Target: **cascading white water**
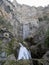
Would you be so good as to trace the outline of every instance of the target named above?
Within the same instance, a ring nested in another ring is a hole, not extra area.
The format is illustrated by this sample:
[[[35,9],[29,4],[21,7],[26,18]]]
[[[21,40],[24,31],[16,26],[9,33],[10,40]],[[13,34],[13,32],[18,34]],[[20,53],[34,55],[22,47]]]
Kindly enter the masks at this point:
[[[25,47],[20,43],[19,43],[21,47],[20,48],[18,56],[18,57],[17,61],[18,60],[24,59],[23,60],[27,59],[31,59],[31,56],[30,51],[27,50],[26,47]]]

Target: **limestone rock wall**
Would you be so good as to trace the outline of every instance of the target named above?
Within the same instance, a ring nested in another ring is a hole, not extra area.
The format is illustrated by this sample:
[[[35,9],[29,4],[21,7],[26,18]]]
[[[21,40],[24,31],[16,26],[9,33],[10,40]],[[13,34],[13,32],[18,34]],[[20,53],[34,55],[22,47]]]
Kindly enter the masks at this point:
[[[25,32],[25,35],[27,35],[27,38],[28,36],[33,36],[34,34],[36,34],[36,30],[38,29],[40,24],[39,24],[40,22],[39,22],[39,18],[42,18],[43,19],[44,16],[47,16],[49,18],[49,14],[48,13],[49,13],[49,6],[43,8],[43,7],[39,7],[37,8],[32,6],[31,8],[30,6],[27,5],[21,5],[19,3],[16,2],[16,0],[13,0],[13,2],[12,3],[9,0],[3,0],[0,3],[1,6],[0,6],[0,15],[4,16],[5,19],[7,19],[11,24],[13,26],[13,32],[16,37],[18,37],[20,35],[20,39],[22,37],[23,38],[23,35],[26,38],[24,35],[23,32]],[[28,25],[27,29],[29,28],[29,31],[25,32],[25,30],[23,29],[23,24],[25,26]],[[24,31],[23,30],[24,30]]]

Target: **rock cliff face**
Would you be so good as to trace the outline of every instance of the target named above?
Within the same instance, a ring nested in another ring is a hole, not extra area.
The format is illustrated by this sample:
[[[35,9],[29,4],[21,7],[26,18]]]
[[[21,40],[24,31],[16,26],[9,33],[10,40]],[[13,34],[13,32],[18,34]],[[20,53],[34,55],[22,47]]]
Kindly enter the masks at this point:
[[[0,15],[4,17],[4,18],[10,22],[13,27],[13,32],[16,36],[16,37],[20,36],[20,39],[22,37],[23,38],[27,38],[29,36],[35,35],[33,34],[37,32],[36,31],[39,27],[40,23],[39,25],[39,21],[44,21],[42,20],[46,17],[49,18],[49,6],[42,8],[44,7],[37,7],[37,8],[32,6],[32,7],[25,5],[21,5],[16,2],[16,0],[13,0],[12,4],[9,0],[0,0]]]
[[[38,65],[49,65],[49,60],[48,62],[49,58],[49,50],[48,52],[49,48],[49,6],[42,8],[44,7],[37,7],[37,8],[32,6],[32,7],[25,5],[21,5],[16,2],[16,0],[13,0],[12,4],[9,0],[0,0],[0,57],[2,61],[2,59],[6,61],[2,63],[4,64],[5,65],[17,65],[15,64],[20,65],[33,65],[31,64]],[[27,46],[25,47],[29,50],[30,48],[32,58],[33,60],[33,64],[31,60],[31,63],[29,59],[29,62],[28,60],[22,61],[16,61],[18,54],[19,46],[19,42],[21,41],[24,46]],[[46,62],[44,61],[45,59],[46,57],[48,60]],[[12,27],[12,30],[9,31],[9,29],[11,29]],[[1,62],[0,65],[2,65],[1,63],[3,62]],[[25,39],[24,41],[22,40]],[[3,28],[2,26],[3,24]],[[37,62],[36,60],[37,58]],[[43,58],[43,62],[42,60]],[[17,40],[18,39],[20,40]]]

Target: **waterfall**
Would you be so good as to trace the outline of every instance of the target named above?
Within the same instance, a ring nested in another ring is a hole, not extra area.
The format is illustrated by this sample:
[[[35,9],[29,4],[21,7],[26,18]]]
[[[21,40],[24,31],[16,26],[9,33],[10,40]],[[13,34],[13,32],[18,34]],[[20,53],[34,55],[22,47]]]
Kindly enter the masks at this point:
[[[31,59],[31,56],[30,51],[28,51],[26,47],[25,47],[20,43],[19,42],[20,48],[18,56],[18,59],[16,60],[20,60],[23,59],[23,60],[27,59]]]

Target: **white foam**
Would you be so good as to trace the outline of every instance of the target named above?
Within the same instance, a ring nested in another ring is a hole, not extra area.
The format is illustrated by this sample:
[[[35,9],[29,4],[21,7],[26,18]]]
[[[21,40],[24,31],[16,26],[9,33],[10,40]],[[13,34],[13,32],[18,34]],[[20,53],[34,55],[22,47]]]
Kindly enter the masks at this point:
[[[31,56],[30,51],[27,50],[26,47],[25,47],[20,43],[19,43],[21,46],[19,51],[18,58],[17,60],[26,59],[31,59]]]

